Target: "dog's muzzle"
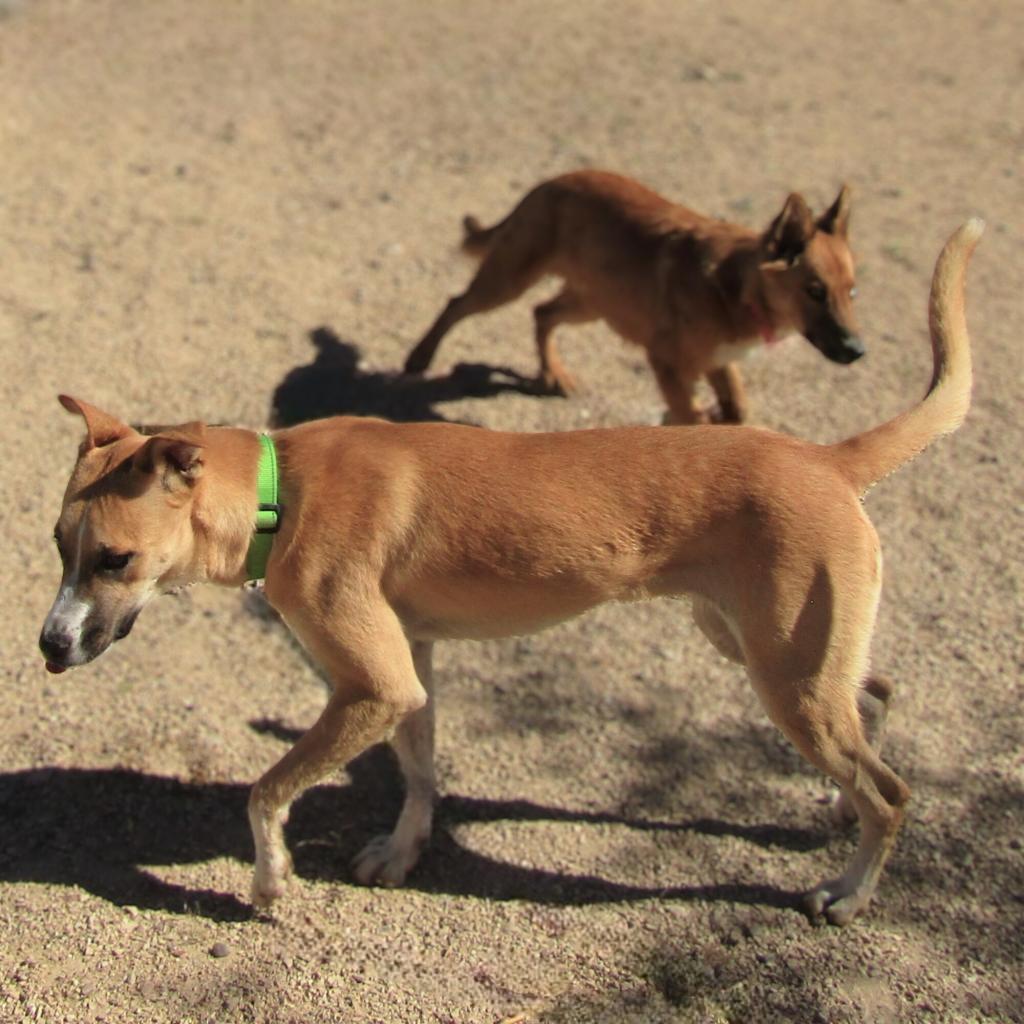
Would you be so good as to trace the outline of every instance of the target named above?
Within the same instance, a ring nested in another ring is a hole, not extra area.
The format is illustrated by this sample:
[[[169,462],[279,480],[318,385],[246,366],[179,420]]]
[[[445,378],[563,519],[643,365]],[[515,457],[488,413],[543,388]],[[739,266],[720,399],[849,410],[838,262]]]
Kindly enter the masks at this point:
[[[45,627],[39,638],[39,646],[45,660],[47,670],[53,673],[60,673],[75,665],[83,664],[99,656],[111,643],[122,639],[130,634],[140,611],[135,610],[120,620],[112,634],[101,625],[94,625],[84,631],[79,644],[73,634],[59,626]]]
[[[843,339],[835,349],[835,353],[830,355],[833,360],[842,364],[849,364],[861,358],[866,352],[865,346],[859,337],[851,335]]]
[[[68,660],[74,645],[74,639],[70,634],[60,630],[50,630],[44,629],[40,636],[39,643],[40,649],[45,659],[47,670],[53,673],[63,672],[68,666]]]
[[[826,330],[809,335],[809,339],[816,348],[829,360],[838,364],[847,365],[856,361],[866,354],[866,348],[862,340],[856,335],[839,330]]]

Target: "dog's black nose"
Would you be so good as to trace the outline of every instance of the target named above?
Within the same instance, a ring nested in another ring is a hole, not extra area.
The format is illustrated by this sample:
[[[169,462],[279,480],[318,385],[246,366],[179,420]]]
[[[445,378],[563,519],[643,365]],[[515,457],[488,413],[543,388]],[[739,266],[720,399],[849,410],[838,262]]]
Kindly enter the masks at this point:
[[[866,351],[865,345],[859,337],[851,335],[843,340],[843,347],[848,357],[848,361],[852,362],[860,358],[865,355]]]
[[[44,630],[40,637],[39,644],[41,650],[47,661],[59,664],[65,661],[73,645],[73,637],[67,633],[56,631],[48,632]]]
[[[834,362],[844,365],[850,364],[864,356],[866,351],[864,343],[856,335],[845,335],[832,342],[830,346],[823,350],[828,358]]]

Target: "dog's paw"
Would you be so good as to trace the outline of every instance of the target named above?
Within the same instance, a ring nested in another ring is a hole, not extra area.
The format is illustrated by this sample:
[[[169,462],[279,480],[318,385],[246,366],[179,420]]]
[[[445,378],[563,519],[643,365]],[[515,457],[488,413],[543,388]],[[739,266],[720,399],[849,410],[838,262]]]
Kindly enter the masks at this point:
[[[846,926],[870,904],[872,894],[861,889],[849,890],[840,878],[823,883],[805,895],[803,902],[804,909],[812,920],[824,917],[829,923],[838,926]]]
[[[257,864],[254,874],[251,890],[251,902],[256,909],[263,911],[269,910],[275,902],[286,893],[289,880],[293,873],[293,864],[290,854],[286,853],[276,864]]]
[[[422,843],[416,843],[409,846],[401,846],[395,843],[393,835],[375,836],[353,860],[352,867],[356,879],[363,885],[377,885],[387,887],[398,887],[404,884],[407,875],[419,858]]]
[[[253,879],[250,896],[253,907],[259,911],[269,911],[275,902],[285,895],[288,885],[288,878],[259,878]]]

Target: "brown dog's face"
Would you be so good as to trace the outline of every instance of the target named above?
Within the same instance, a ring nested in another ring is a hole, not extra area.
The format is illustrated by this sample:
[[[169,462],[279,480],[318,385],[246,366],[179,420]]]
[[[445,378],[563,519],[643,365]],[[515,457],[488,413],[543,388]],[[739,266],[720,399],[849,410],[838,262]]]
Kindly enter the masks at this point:
[[[851,363],[866,353],[859,335],[852,302],[855,295],[854,259],[847,240],[850,206],[849,189],[844,185],[832,207],[815,222],[804,200],[796,194],[790,196],[782,211],[767,231],[763,242],[766,258],[760,267],[762,288],[769,318],[775,327],[799,332],[830,360],[843,364]]]
[[[115,641],[127,636],[143,606],[154,596],[187,582],[194,549],[190,515],[193,486],[201,471],[201,437],[183,437],[177,431],[148,438],[86,404],[61,397],[62,405],[86,418],[88,433],[70,480],[54,535],[64,568],[59,589],[40,636],[40,646],[49,671],[56,672],[91,661]]]

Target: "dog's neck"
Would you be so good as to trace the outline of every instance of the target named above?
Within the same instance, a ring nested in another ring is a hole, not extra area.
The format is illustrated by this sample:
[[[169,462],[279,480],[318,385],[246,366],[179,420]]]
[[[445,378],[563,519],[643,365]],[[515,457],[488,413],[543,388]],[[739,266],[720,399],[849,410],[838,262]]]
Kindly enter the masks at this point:
[[[760,300],[755,299],[747,303],[746,310],[756,329],[757,333],[766,345],[771,345],[777,342],[779,338],[776,328],[769,316],[765,307]]]
[[[197,489],[192,516],[195,545],[194,567],[197,582],[209,582],[237,587],[248,579],[246,559],[253,533],[257,503],[257,469],[260,452],[258,434],[253,431],[233,428],[209,428],[203,455],[204,467],[202,480]]]
[[[759,238],[752,234],[735,243],[733,247],[713,269],[709,276],[714,280],[724,300],[722,306],[725,317],[732,322],[733,332],[737,339],[751,339],[758,338],[766,344],[772,344],[779,339],[777,328],[768,312],[768,307],[762,296],[759,269],[761,254]]]

